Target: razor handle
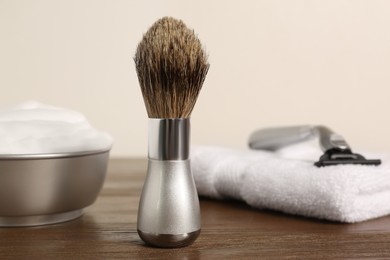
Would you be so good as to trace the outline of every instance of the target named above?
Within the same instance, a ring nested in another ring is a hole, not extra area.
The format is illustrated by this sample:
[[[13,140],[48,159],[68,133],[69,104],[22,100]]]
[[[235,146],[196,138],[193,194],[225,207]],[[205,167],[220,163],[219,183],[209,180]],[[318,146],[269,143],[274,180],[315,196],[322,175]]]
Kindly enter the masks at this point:
[[[361,155],[356,153],[353,153],[349,145],[341,135],[335,133],[327,127],[319,125],[321,126],[304,126],[282,127],[261,129],[252,134],[249,139],[249,146],[253,149],[276,150],[285,146],[319,137],[319,141],[321,148],[324,152],[324,153],[314,165],[319,167],[343,164],[381,165],[381,160],[377,159],[367,159]]]
[[[319,137],[320,146],[323,151],[326,151],[334,149],[339,150],[350,150],[350,146],[341,135],[335,133],[327,127],[323,126],[318,126],[302,125],[304,126],[280,127],[261,129],[252,133],[249,139],[249,144],[250,148],[255,149],[272,150],[270,151],[276,150],[289,145],[313,139]]]
[[[190,121],[187,117],[186,119],[149,119],[149,132],[148,137],[149,141],[148,154],[148,169],[142,192],[138,211],[137,230],[139,235],[147,244],[158,247],[180,247],[188,245],[195,241],[200,233],[201,226],[199,200],[191,171],[189,154]]]

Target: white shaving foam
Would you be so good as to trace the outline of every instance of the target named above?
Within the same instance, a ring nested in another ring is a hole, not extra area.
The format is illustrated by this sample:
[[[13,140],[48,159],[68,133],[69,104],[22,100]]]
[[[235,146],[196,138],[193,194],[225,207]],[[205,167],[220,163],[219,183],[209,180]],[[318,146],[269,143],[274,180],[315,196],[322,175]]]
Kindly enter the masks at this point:
[[[6,155],[13,154],[36,154],[59,153],[86,152],[91,151],[110,150],[113,143],[112,137],[108,134],[94,129],[83,115],[77,112],[68,109],[49,106],[34,101],[30,101],[6,108],[0,111],[0,154]]]

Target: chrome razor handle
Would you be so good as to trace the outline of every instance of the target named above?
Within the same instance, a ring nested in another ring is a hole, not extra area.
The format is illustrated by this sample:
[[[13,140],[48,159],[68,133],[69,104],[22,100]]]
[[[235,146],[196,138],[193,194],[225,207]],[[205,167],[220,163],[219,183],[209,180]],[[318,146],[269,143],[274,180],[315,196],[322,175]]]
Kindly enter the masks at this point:
[[[251,134],[249,140],[249,144],[250,148],[255,149],[271,150],[271,151],[279,149],[285,146],[297,143],[315,138],[317,136],[317,132],[315,128],[311,126],[293,126],[291,127],[282,127],[266,128],[258,130]]]
[[[319,135],[319,140],[321,148],[323,151],[327,151],[333,149],[337,149],[342,151],[347,150],[351,150],[350,146],[348,144],[344,138],[340,135],[336,133],[335,134],[332,130],[325,126],[315,126],[314,129],[316,130],[318,137]]]
[[[148,167],[147,174],[142,192],[138,211],[137,230],[140,237],[149,245],[160,247],[182,247],[190,244],[197,238],[200,233],[201,226],[199,201],[190,166],[189,153],[190,119],[149,119],[149,130]]]
[[[261,129],[252,133],[249,139],[249,146],[253,149],[276,150],[289,145],[309,140],[318,137],[322,151],[327,151],[332,149],[345,150],[350,150],[350,147],[342,136],[333,132],[332,130],[325,126],[315,126],[306,125],[302,126],[280,127]]]

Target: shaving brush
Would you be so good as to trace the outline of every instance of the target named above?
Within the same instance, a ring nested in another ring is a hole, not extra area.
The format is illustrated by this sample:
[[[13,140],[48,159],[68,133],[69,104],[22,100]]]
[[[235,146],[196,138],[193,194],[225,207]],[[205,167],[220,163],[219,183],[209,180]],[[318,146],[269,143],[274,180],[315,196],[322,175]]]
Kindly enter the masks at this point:
[[[149,245],[160,247],[179,247],[191,244],[199,235],[201,228],[199,201],[190,166],[189,152],[190,138],[190,116],[208,71],[209,66],[206,55],[199,40],[192,30],[188,29],[182,21],[168,17],[164,17],[153,24],[143,37],[137,48],[134,60],[139,81],[149,119],[148,146],[148,169],[141,197],[138,211],[137,230],[140,237]]]

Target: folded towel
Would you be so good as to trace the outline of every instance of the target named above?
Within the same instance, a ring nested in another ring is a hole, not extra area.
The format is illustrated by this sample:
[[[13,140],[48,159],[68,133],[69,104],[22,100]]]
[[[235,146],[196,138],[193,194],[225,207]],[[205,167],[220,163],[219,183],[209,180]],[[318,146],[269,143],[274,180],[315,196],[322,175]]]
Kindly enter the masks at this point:
[[[191,158],[192,170],[199,195],[220,199],[227,198],[241,200],[256,208],[276,210],[286,213],[349,223],[358,222],[390,214],[390,154],[375,154],[363,153],[368,158],[380,158],[382,162],[381,166],[345,165],[328,166],[319,168],[312,164],[318,159],[322,153],[318,147],[311,144],[304,143],[285,148],[276,152],[245,150],[238,150],[215,147],[193,147]]]

